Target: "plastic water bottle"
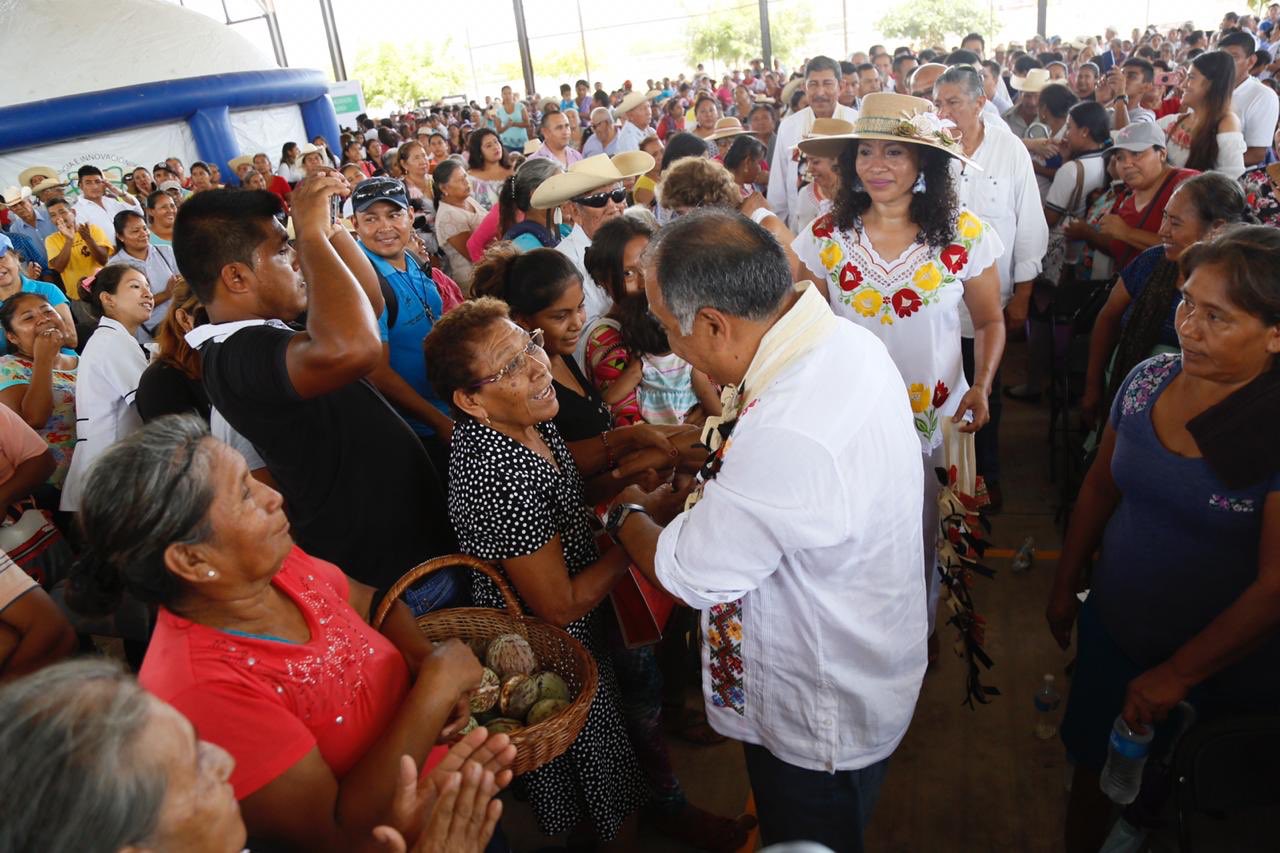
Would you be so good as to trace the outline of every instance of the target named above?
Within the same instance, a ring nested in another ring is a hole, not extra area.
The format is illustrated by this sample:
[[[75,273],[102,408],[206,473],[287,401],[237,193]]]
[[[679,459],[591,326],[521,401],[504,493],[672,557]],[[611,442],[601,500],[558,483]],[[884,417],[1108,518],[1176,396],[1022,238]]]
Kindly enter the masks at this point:
[[[1148,726],[1145,732],[1140,733],[1131,729],[1121,715],[1115,721],[1109,740],[1108,756],[1100,779],[1101,790],[1114,802],[1121,805],[1128,805],[1137,798],[1141,786],[1143,770],[1154,734],[1154,727]]]
[[[1061,698],[1054,685],[1054,676],[1050,674],[1045,674],[1041,688],[1034,695],[1034,702],[1037,712],[1037,720],[1034,730],[1035,736],[1042,740],[1048,740],[1054,737],[1057,731],[1056,712],[1060,704]]]
[[[1035,541],[1032,536],[1028,536],[1014,555],[1011,566],[1012,572],[1019,573],[1027,571],[1032,567],[1035,556]]]

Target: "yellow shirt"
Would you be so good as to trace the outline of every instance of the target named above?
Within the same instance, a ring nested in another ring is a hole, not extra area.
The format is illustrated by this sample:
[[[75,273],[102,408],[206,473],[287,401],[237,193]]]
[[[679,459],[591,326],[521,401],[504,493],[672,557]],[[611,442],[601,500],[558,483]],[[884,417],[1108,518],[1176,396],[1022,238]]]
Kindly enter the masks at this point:
[[[71,300],[81,299],[79,284],[82,279],[96,273],[103,266],[96,262],[82,236],[77,231],[73,242],[68,263],[61,275],[64,288]],[[56,232],[45,238],[45,247],[50,259],[54,258],[62,251],[66,238],[62,233]],[[90,224],[90,233],[95,243],[110,250],[112,243],[97,225]]]

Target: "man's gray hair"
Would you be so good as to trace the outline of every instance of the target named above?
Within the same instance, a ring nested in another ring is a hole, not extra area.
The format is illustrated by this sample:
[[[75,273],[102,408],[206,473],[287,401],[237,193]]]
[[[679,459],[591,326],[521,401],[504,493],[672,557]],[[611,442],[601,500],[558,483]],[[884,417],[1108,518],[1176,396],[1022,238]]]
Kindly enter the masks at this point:
[[[71,575],[71,605],[86,612],[107,612],[126,590],[144,602],[165,605],[175,600],[181,588],[178,580],[165,566],[165,551],[171,544],[194,544],[208,540],[212,534],[209,512],[214,494],[208,425],[194,415],[171,415],[156,419],[108,449],[92,466],[81,500],[80,521],[89,547]]]
[[[82,659],[52,665],[0,689],[0,755],[4,755],[5,771],[0,779],[0,851],[77,851],[81,853],[116,853],[121,847],[146,843],[157,830],[167,782],[162,770],[140,759],[139,752],[152,713],[148,694],[116,664],[100,659]]]
[[[595,107],[590,114],[590,121],[592,125],[597,123],[606,119],[612,121],[613,117],[613,113],[610,109],[603,107]]]
[[[959,85],[969,98],[976,101],[980,97],[985,97],[985,87],[981,74],[975,67],[962,65],[948,68],[934,83],[935,96],[939,86],[946,84]]]
[[[661,230],[645,251],[645,262],[655,270],[663,301],[678,323],[682,334],[690,335],[695,315],[702,308],[713,308],[731,316],[760,321],[773,317],[792,288],[791,271],[784,250],[768,230],[739,213],[711,208],[694,210],[672,221]]]

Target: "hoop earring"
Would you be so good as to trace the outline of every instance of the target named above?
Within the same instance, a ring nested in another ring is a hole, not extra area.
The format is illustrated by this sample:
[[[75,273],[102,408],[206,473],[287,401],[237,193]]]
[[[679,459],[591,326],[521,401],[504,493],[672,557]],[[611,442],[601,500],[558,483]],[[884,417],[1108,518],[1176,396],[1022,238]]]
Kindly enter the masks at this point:
[[[927,190],[927,185],[924,173],[920,171],[911,191],[916,194],[924,194]]]

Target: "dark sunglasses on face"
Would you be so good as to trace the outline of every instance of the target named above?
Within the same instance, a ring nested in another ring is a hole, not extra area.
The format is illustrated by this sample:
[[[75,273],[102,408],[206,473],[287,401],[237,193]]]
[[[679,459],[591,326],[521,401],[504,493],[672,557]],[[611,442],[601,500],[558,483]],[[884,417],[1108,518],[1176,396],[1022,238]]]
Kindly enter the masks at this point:
[[[596,209],[604,208],[611,201],[621,204],[625,202],[626,198],[626,191],[623,187],[614,190],[575,198],[572,201],[577,204]]]

